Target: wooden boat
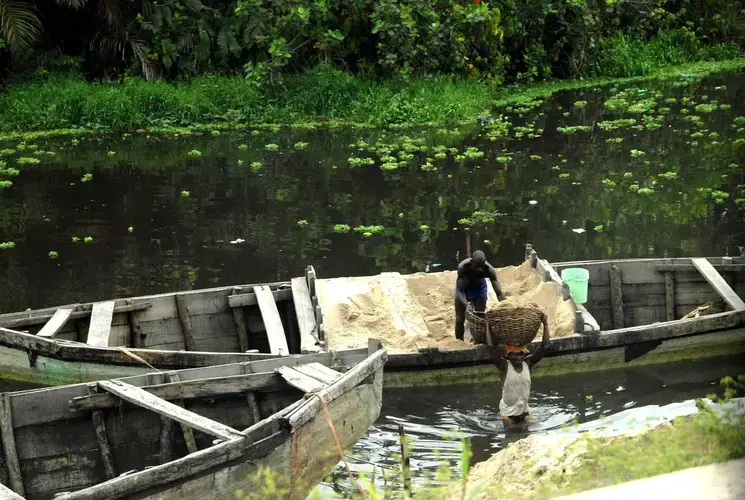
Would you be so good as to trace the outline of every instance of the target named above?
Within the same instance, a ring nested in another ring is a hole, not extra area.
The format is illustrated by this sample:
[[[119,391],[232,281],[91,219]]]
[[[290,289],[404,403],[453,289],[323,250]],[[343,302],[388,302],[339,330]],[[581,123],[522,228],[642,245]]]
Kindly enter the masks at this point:
[[[541,273],[542,281],[554,283],[564,299],[570,301],[575,311],[574,335],[551,340],[549,352],[531,374],[537,376],[606,369],[684,360],[693,358],[745,353],[745,257],[627,259],[578,261],[552,264],[539,257],[530,244],[526,246],[526,260]],[[483,345],[469,349],[454,351],[423,350],[417,353],[390,354],[386,369],[386,386],[403,386],[461,381],[478,374],[480,380],[496,376],[489,353]],[[575,267],[586,268],[590,273],[587,304],[577,304],[560,276],[561,270]],[[703,309],[705,313],[686,318],[687,314],[697,309]]]
[[[0,315],[0,353],[0,370],[3,378],[30,381],[47,385],[82,382],[145,373],[153,366],[162,369],[197,367],[282,356],[285,352],[317,355],[327,348],[322,307],[317,296],[315,271],[309,266],[305,276],[281,283],[215,288],[45,309],[35,311]],[[550,263],[528,245],[525,258],[575,309],[575,335],[551,340],[550,351],[534,372],[534,376],[596,370],[745,352],[745,309],[741,301],[745,294],[745,257],[629,259]],[[423,349],[415,353],[390,353],[386,367],[385,386],[401,386],[463,382],[477,375],[481,381],[497,377],[485,346],[457,350]],[[585,305],[576,304],[559,274],[566,267],[582,267],[590,270],[589,299]],[[710,302],[711,306],[696,318],[683,318],[686,314]],[[20,333],[9,328],[27,328],[30,333]]]
[[[355,362],[343,367],[329,355],[325,361],[308,363],[306,358],[285,358],[158,373],[90,383],[0,394],[0,433],[2,437],[2,459],[0,463],[0,498],[77,500],[131,498],[160,500],[188,498],[235,498],[235,490],[260,491],[259,468],[271,468],[278,488],[286,488],[284,498],[303,498],[339,461],[329,419],[342,447],[350,448],[379,416],[382,396],[382,374],[387,355],[372,338],[369,347],[354,353]]]
[[[27,381],[45,385],[68,384],[146,373],[153,366],[163,369],[176,369],[216,365],[278,356],[321,352],[322,317],[315,293],[315,271],[309,266],[304,276],[284,282],[213,288],[80,304],[74,304],[0,315],[0,377],[11,380]]]

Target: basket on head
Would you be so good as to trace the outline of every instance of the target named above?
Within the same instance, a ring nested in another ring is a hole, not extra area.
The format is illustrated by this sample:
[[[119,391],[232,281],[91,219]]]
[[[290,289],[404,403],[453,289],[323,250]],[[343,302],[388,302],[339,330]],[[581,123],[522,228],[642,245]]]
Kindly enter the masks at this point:
[[[533,341],[540,327],[544,313],[537,305],[531,304],[525,304],[512,307],[499,307],[489,310],[486,314],[490,329],[490,331],[495,343],[522,346],[526,345]]]
[[[486,343],[487,322],[482,313],[475,313],[469,309],[467,312],[467,320],[470,333],[475,343]]]

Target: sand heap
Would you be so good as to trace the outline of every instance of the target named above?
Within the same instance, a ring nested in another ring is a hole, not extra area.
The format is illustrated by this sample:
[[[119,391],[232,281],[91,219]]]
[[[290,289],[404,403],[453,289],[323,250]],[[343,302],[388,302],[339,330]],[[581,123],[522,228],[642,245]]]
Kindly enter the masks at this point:
[[[439,273],[403,275],[396,273],[383,273],[376,276],[317,280],[318,295],[323,309],[328,346],[331,350],[366,346],[368,337],[379,338],[390,352],[414,352],[423,347],[437,347],[444,350],[469,348],[473,344],[454,339],[454,292],[456,271],[448,271]],[[562,300],[560,292],[554,283],[543,283],[539,274],[526,262],[521,265],[497,269],[499,282],[509,301],[534,302],[548,315],[551,338],[572,335],[574,314],[571,304]],[[488,283],[488,301],[491,306],[497,303],[496,294]]]

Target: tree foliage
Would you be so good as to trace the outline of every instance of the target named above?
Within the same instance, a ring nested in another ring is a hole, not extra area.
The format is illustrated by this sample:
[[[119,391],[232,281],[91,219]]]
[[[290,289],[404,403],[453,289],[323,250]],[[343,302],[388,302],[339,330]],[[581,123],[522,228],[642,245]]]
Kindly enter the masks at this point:
[[[686,30],[693,42],[706,46],[730,42],[742,47],[745,40],[745,8],[733,0],[261,0],[60,0],[35,3],[30,0],[0,0],[0,51],[12,51],[17,59],[52,50],[57,54],[82,56],[100,66],[97,76],[110,77],[127,71],[150,78],[176,78],[205,73],[244,73],[251,81],[277,80],[285,73],[327,63],[356,72],[382,77],[441,74],[494,80],[530,80],[603,73],[608,60],[603,56],[623,35],[630,43],[647,41],[661,32]]]

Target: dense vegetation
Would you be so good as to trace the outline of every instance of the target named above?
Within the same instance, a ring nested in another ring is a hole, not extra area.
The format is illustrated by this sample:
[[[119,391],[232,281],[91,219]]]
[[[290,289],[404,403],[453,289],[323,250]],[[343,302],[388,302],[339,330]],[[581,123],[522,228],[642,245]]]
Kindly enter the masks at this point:
[[[497,82],[574,76],[639,74],[658,64],[678,64],[692,60],[732,57],[745,44],[745,10],[739,1],[727,0],[467,0],[361,0],[345,1],[323,0],[168,0],[157,2],[145,0],[0,0],[0,48],[0,66],[15,74],[39,68],[47,70],[71,56],[82,59],[87,77],[112,78],[128,73],[153,78],[175,78],[208,73],[243,74],[252,81],[277,81],[284,73],[302,71],[324,62],[355,73],[378,77],[443,74],[466,78],[486,78]],[[645,49],[644,44],[652,40],[654,46]]]

